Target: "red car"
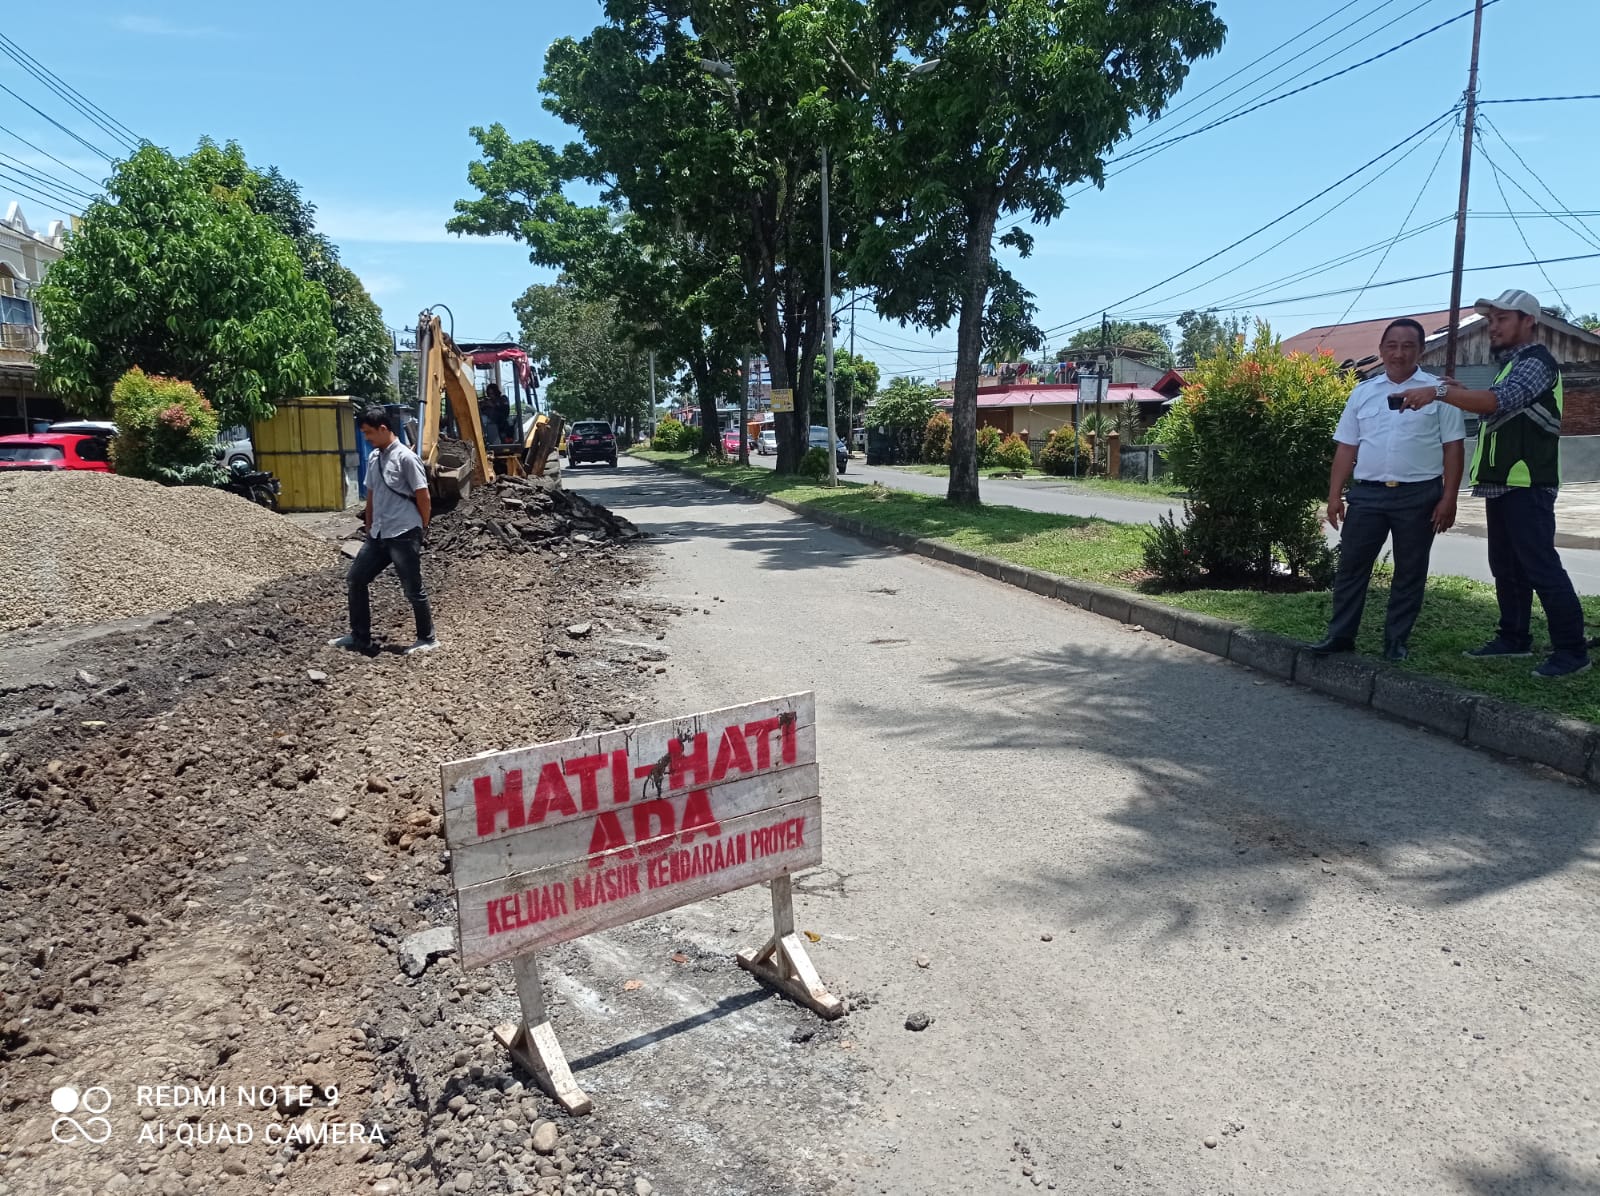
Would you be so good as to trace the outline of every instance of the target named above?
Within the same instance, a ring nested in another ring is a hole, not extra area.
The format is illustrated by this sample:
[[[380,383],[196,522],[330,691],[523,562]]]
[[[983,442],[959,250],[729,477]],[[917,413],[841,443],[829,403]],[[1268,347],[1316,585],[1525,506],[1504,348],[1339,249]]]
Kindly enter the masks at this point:
[[[50,432],[0,436],[0,471],[15,470],[43,471],[48,470],[82,470],[111,473],[108,438],[101,435],[78,433]]]
[[[737,457],[740,450],[740,433],[736,428],[724,429],[722,436],[722,448],[725,455],[729,457]]]

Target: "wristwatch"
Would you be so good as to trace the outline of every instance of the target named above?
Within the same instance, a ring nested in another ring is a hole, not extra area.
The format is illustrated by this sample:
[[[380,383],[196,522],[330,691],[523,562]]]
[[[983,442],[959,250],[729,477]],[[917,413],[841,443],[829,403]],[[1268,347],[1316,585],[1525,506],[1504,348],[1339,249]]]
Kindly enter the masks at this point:
[[[1450,389],[1450,384],[1445,381],[1439,381],[1435,389],[1435,396],[1437,400],[1446,400]]]

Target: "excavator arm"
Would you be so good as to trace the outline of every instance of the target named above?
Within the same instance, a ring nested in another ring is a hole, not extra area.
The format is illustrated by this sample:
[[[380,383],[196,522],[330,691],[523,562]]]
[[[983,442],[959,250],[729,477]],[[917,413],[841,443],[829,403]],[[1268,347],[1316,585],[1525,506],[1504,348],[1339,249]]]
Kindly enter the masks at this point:
[[[421,417],[420,453],[436,498],[461,497],[473,483],[482,484],[494,476],[483,434],[471,361],[458,351],[435,314],[424,312],[419,318],[417,337]],[[461,447],[443,440],[444,404],[446,397],[459,435]]]

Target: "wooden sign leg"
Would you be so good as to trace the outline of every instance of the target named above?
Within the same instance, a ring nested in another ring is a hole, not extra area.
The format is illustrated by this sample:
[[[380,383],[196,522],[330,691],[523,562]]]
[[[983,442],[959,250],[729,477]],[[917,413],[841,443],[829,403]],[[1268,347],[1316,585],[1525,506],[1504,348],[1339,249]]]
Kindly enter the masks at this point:
[[[843,1004],[828,992],[811,962],[794,926],[791,879],[787,874],[770,881],[774,926],[773,934],[759,951],[739,952],[737,964],[765,983],[775,988],[829,1020],[842,1016],[845,1011]]]
[[[540,977],[535,953],[512,959],[522,1018],[522,1024],[505,1023],[495,1029],[494,1035],[515,1059],[533,1075],[540,1088],[572,1114],[583,1114],[592,1111],[593,1103],[575,1082],[545,1010]]]

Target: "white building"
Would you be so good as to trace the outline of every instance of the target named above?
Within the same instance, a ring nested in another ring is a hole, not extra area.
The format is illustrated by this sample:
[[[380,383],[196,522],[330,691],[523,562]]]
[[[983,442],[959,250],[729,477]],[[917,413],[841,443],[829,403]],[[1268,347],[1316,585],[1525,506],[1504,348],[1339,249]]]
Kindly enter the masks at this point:
[[[17,203],[11,202],[0,225],[0,434],[27,431],[30,423],[64,418],[66,411],[60,402],[43,394],[38,388],[35,355],[43,347],[43,336],[31,292],[64,250],[65,229],[61,221],[52,221],[42,233],[31,228]]]

